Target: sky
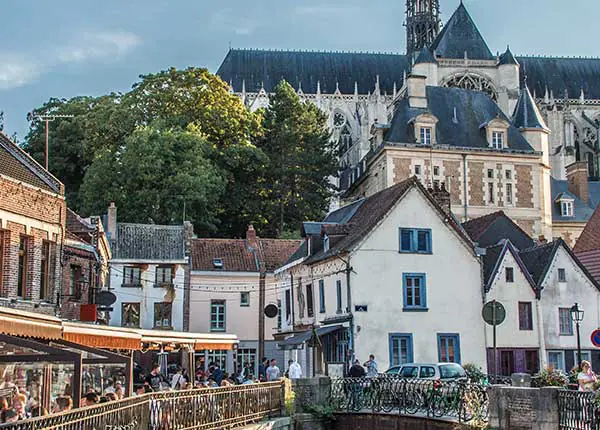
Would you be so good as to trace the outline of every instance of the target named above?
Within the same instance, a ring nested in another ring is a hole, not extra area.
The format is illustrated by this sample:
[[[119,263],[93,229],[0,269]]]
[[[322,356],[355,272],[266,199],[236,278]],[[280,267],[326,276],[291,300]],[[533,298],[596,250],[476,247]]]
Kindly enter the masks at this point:
[[[15,131],[22,140],[28,131],[27,113],[50,98],[68,98],[80,95],[95,95],[128,90],[140,76],[173,67],[182,68],[190,66],[206,67],[214,73],[230,48],[299,49],[338,51],[405,52],[404,0],[69,0],[2,0],[3,23],[0,27],[0,110],[4,112],[4,131],[11,136]],[[516,55],[599,56],[597,0],[579,0],[568,2],[556,0],[463,0],[493,53],[505,50],[508,44]],[[459,0],[440,0],[443,20],[447,20],[458,5]]]

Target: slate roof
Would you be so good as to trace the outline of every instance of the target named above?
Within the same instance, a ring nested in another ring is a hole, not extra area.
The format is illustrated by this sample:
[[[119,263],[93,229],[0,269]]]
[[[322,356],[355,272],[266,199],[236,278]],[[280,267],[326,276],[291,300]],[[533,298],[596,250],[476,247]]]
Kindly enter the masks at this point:
[[[316,95],[318,81],[322,93],[333,94],[338,84],[342,94],[354,94],[356,82],[360,94],[366,94],[374,91],[377,75],[379,77],[381,91],[392,95],[395,82],[397,89],[402,88],[404,72],[411,69],[410,58],[404,55],[375,53],[287,51],[231,49],[216,73],[226,82],[231,84],[235,92],[241,92],[243,82],[247,92],[259,92],[262,86],[268,92],[272,92],[275,87],[283,78],[297,90],[301,85],[303,92]]]
[[[504,240],[508,240],[518,249],[527,249],[532,247],[536,244],[533,239],[515,223],[502,211],[498,211],[463,223],[462,226],[473,242],[477,243],[479,247],[485,248],[497,245]]]
[[[589,251],[600,250],[600,206],[598,206],[587,223],[576,244],[573,250],[576,254]]]
[[[4,133],[0,131],[0,174],[4,175],[50,192],[62,194],[62,184],[53,176],[41,166],[30,156],[9,139]]]
[[[525,250],[521,251],[519,254],[523,262],[527,268],[537,286],[540,286],[558,249],[564,243],[561,239],[556,241]]]
[[[76,233],[85,232],[83,233],[92,232],[94,229],[88,222],[82,218],[70,208],[67,208],[67,212],[66,227],[69,232]]]
[[[407,99],[398,100],[390,129],[385,137],[386,143],[416,143],[415,136],[410,121],[417,116],[427,112],[434,115],[439,121],[436,126],[436,136],[437,144],[458,147],[467,147],[491,150],[486,135],[486,131],[480,126],[495,118],[500,118],[511,123],[498,106],[486,93],[453,88],[427,86],[426,91],[428,109],[411,108]],[[529,144],[522,136],[518,129],[511,124],[509,127],[507,144],[508,150],[530,152],[535,152]],[[455,108],[457,121],[453,121]]]
[[[586,223],[592,216],[596,207],[600,206],[600,181],[588,181],[589,197],[588,203],[586,203],[578,197],[568,192],[568,182],[565,180],[559,180],[551,177],[552,207],[552,216],[553,222],[579,222]],[[556,201],[559,196],[565,193],[569,193],[574,199],[573,208],[574,206],[574,217],[563,217],[561,211],[560,205]]]
[[[486,253],[483,257],[483,264],[484,286],[486,292],[490,291],[492,285],[492,281],[496,278],[501,263],[507,252],[510,252],[518,265],[520,270],[524,275],[532,288],[537,291],[536,285],[527,268],[520,257],[519,252],[509,240],[504,240],[497,245],[487,248]]]
[[[183,226],[176,226],[144,224],[117,223],[117,238],[116,243],[113,247],[113,259],[123,259],[144,261],[165,260],[176,260],[180,261],[185,259],[185,235]]]
[[[499,65],[519,65],[518,61],[516,59],[511,51],[509,47],[507,47],[507,49],[499,58]]]
[[[440,32],[432,44],[431,48],[435,53],[437,57],[456,59],[460,59],[464,58],[466,52],[469,59],[492,60],[496,58],[491,52],[463,3],[461,2],[459,6]]]
[[[258,238],[259,250],[255,252],[246,239],[207,239],[201,238],[191,240],[191,256],[192,270],[223,272],[260,272],[260,262],[264,262],[267,272],[272,272],[277,268],[283,265],[301,244],[302,240],[266,239]],[[223,268],[216,268],[213,263],[213,259],[221,259],[223,263]]]
[[[545,130],[549,130],[527,86],[526,86],[520,90],[520,94],[515,109],[512,120],[515,127],[522,128],[536,128]]]
[[[433,64],[438,64],[437,60],[434,57],[429,49],[430,48],[424,47],[419,54],[416,59],[414,64],[424,64],[428,63]]]

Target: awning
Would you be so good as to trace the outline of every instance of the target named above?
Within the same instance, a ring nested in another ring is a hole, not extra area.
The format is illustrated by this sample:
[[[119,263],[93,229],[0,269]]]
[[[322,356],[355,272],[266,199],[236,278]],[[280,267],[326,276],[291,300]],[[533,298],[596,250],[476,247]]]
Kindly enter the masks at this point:
[[[152,330],[137,330],[142,336],[142,343],[145,345],[150,345],[172,346],[179,347],[187,345],[191,347],[195,350],[234,350],[239,341],[236,335],[228,334],[199,333],[179,332]]]
[[[78,344],[97,348],[138,350],[141,349],[141,343],[142,335],[134,330],[123,329],[116,327],[79,323],[63,322],[63,339]]]
[[[47,315],[34,313],[10,308],[0,308],[0,333],[14,336],[27,337],[32,337],[46,339],[62,339],[62,324],[61,320],[55,317]]]
[[[279,343],[278,344],[279,348],[284,349],[292,349],[296,348],[302,344],[312,339],[313,335],[313,331],[312,329],[297,334]],[[342,325],[334,325],[332,326],[328,326],[320,327],[316,329],[316,334],[320,337],[325,335],[346,328]]]

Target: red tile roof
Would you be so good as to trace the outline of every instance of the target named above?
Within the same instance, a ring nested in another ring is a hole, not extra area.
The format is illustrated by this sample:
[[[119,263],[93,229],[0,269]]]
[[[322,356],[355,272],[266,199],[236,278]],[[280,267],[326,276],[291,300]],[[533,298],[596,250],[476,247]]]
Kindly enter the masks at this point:
[[[596,250],[600,250],[600,206],[598,206],[578,239],[573,250],[576,255],[584,252]]]
[[[600,284],[600,249],[596,250],[586,251],[578,253],[576,255],[579,261],[585,266],[588,271],[595,279]]]
[[[260,238],[259,241],[267,272],[271,272],[284,265],[287,260],[297,249],[302,244],[301,240],[268,239]]]

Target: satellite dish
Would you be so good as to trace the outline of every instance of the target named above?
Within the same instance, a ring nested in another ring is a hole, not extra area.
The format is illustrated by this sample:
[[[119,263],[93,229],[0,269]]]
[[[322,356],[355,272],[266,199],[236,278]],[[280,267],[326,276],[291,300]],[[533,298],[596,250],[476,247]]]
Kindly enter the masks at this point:
[[[95,300],[98,305],[105,306],[107,307],[113,304],[117,301],[117,298],[115,294],[109,291],[105,290],[101,291],[96,294]]]
[[[264,309],[264,314],[269,318],[275,318],[278,314],[279,309],[278,308],[275,304],[268,304]]]

